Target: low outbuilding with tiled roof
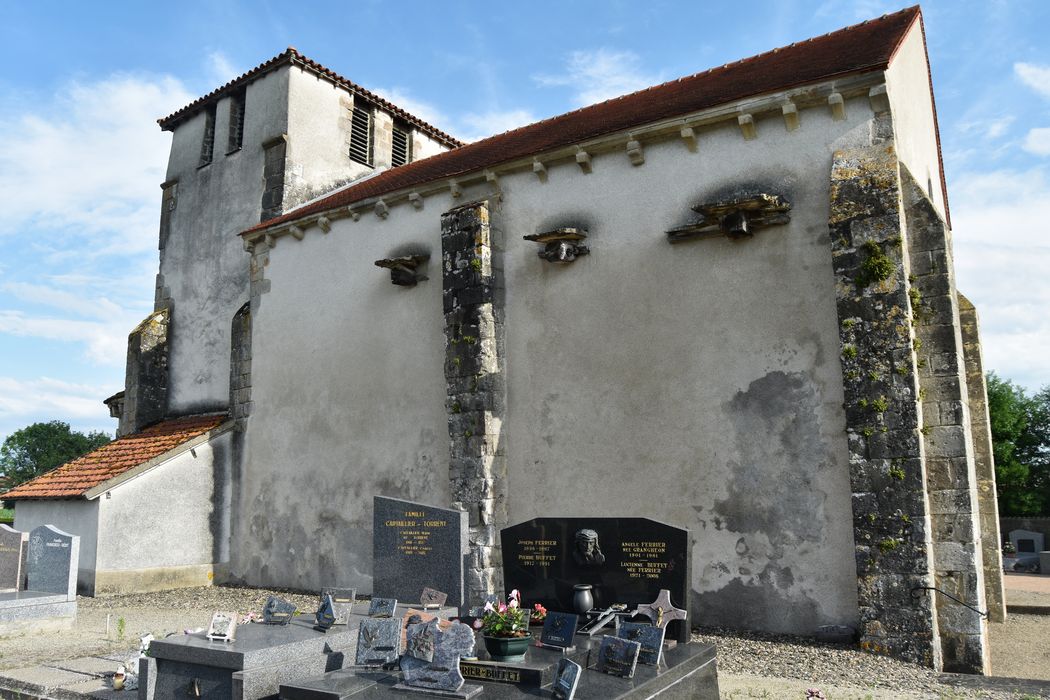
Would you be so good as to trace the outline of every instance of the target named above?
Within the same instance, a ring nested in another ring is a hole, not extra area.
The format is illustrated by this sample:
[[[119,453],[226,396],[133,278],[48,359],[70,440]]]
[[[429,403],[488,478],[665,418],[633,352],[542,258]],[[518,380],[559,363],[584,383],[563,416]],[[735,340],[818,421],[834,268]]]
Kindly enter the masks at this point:
[[[3,493],[0,498],[15,503],[15,528],[26,532],[45,523],[81,537],[78,590],[86,594],[164,589],[184,585],[207,585],[213,577],[217,542],[221,541],[221,519],[215,498],[228,490],[228,475],[213,470],[213,454],[229,449],[231,424],[224,413],[169,419],[123,437]]]

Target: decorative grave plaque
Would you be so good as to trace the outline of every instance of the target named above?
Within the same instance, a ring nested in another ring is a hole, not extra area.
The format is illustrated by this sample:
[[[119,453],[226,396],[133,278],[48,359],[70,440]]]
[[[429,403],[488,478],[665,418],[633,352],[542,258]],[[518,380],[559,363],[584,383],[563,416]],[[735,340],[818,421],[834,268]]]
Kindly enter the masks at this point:
[[[641,646],[637,662],[648,665],[658,665],[661,658],[665,633],[665,629],[650,624],[629,622],[619,622],[616,636],[627,640],[639,642]]]
[[[468,521],[467,512],[425,505],[398,499],[376,496],[374,502],[373,540],[374,558],[374,589],[402,600],[414,600],[423,588],[430,587],[447,592],[449,604],[461,609],[466,605],[464,582],[465,563],[468,552]]]
[[[335,624],[340,625],[348,624],[349,619],[352,612],[352,608],[356,600],[356,588],[329,588],[321,588],[320,597],[322,601],[326,595],[332,598],[333,605],[335,616]]]
[[[315,615],[315,629],[326,632],[335,624],[336,618],[336,614],[333,601],[331,595],[325,595]]]
[[[235,638],[236,634],[238,619],[238,613],[222,611],[217,611],[213,615],[206,635],[208,639],[226,642],[233,642]]]
[[[401,638],[402,648],[407,647],[407,630],[409,625],[426,623],[431,621],[436,620],[440,628],[444,629],[451,625],[450,621],[441,619],[436,615],[419,610],[409,609],[402,616],[402,629]]]
[[[0,591],[16,591],[22,588],[26,557],[27,551],[28,533],[20,532],[4,524],[0,524]]]
[[[582,667],[578,664],[566,658],[562,658],[559,662],[558,666],[552,686],[553,696],[559,700],[573,700],[574,695],[582,672]]]
[[[356,661],[357,665],[370,666],[382,666],[396,662],[399,657],[402,627],[400,619],[379,619],[369,618],[361,621],[358,635]]]
[[[397,605],[397,600],[392,598],[381,598],[373,597],[370,602],[368,616],[374,618],[385,618],[394,616]]]
[[[446,602],[448,598],[448,594],[442,592],[432,588],[426,587],[422,590],[421,599],[421,604],[424,609],[436,609],[442,607]]]
[[[393,686],[398,689],[403,686],[449,692],[466,691],[471,687],[464,688],[464,678],[460,670],[460,658],[474,654],[475,638],[473,630],[465,624],[454,622],[446,629],[442,630],[435,620],[419,625],[412,625],[409,634],[410,645],[414,636],[432,634],[434,638],[432,659],[428,661],[411,654],[407,654],[401,658],[401,667],[403,674],[403,683]]]
[[[560,647],[566,648],[573,646],[573,641],[579,619],[577,615],[569,613],[562,613],[549,610],[544,621],[540,642],[545,646]]]
[[[429,662],[433,662],[438,625],[436,620],[422,623],[410,624],[406,630],[406,654],[418,660]]]
[[[615,604],[626,604],[628,609],[653,601],[662,589],[670,590],[671,600],[681,606],[687,606],[691,579],[690,535],[688,530],[644,518],[538,518],[501,530],[501,539],[505,588],[520,590],[525,605],[540,603],[552,611],[574,611],[574,585],[591,584],[595,610],[606,610]],[[667,636],[684,641],[689,639],[688,619],[672,623]]]
[[[50,525],[41,525],[30,532],[28,540],[26,563],[27,590],[63,594],[72,599],[75,595],[80,538],[62,531]]]
[[[672,605],[669,591],[665,589],[660,591],[656,600],[651,603],[639,605],[636,610],[636,614],[649,617],[653,625],[660,628],[667,628],[671,622],[678,620],[686,620],[687,612]]]
[[[634,675],[641,647],[639,642],[626,640],[618,637],[610,636],[604,636],[599,649],[596,669],[601,672],[629,679]]]
[[[298,608],[293,604],[276,596],[269,596],[263,610],[263,620],[264,624],[278,625],[287,625],[295,614]]]

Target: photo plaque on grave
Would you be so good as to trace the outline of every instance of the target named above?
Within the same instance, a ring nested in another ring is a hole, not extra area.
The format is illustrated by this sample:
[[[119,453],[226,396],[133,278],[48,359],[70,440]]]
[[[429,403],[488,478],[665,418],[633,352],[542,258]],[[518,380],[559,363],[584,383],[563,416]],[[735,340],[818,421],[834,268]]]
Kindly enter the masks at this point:
[[[400,600],[418,600],[422,589],[431,588],[448,593],[447,604],[462,609],[466,606],[465,587],[465,565],[468,554],[468,520],[466,511],[441,508],[399,499],[376,496],[374,500],[373,529],[373,589]]]
[[[238,621],[238,617],[237,613],[225,611],[217,611],[213,615],[206,635],[208,639],[216,641],[233,642],[235,639]]]
[[[639,663],[647,665],[658,665],[662,654],[665,633],[665,629],[646,623],[638,623],[626,621],[619,623],[616,636],[628,640],[638,642],[641,646],[638,658]]]
[[[633,677],[635,672],[641,647],[640,643],[612,636],[604,636],[599,649],[596,669],[601,672],[620,677],[629,679]]]
[[[327,587],[320,590],[320,598],[322,602],[326,595],[331,597],[335,616],[335,625],[344,625],[348,623],[356,598],[357,588],[341,588]]]
[[[263,609],[263,623],[273,625],[287,625],[298,610],[294,604],[275,596],[270,596],[267,601]]]
[[[368,613],[368,617],[373,618],[385,618],[392,617],[396,610],[397,604],[397,600],[392,598],[383,598],[373,597],[370,602]]]
[[[400,652],[401,634],[402,630],[400,618],[390,619],[381,619],[369,618],[362,620],[358,631],[356,659],[356,664],[362,666],[382,666],[396,662]]]
[[[582,671],[582,667],[578,664],[567,658],[562,658],[559,662],[552,686],[552,690],[554,697],[558,700],[573,700]]]
[[[501,530],[504,583],[506,589],[519,589],[526,604],[540,603],[551,611],[573,611],[576,584],[590,584],[595,610],[608,610],[612,605],[622,603],[629,609],[655,601],[661,589],[667,589],[675,606],[687,609],[691,584],[690,534],[688,530],[645,518],[575,518],[537,518]],[[689,620],[671,621],[667,636],[684,642],[689,640]]]

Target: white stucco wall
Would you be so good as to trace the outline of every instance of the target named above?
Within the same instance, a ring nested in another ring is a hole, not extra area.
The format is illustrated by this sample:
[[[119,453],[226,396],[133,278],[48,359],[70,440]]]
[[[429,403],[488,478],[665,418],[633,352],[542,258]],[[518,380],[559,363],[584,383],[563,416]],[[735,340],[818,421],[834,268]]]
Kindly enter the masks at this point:
[[[234,313],[248,298],[248,258],[236,233],[259,222],[263,189],[264,142],[287,132],[287,66],[261,77],[247,86],[243,145],[240,150],[226,156],[230,98],[221,99],[217,107],[214,154],[212,164],[198,168],[205,118],[203,111],[175,129],[167,174],[168,180],[178,179],[178,203],[171,220],[171,231],[161,255],[160,271],[173,301],[169,357],[169,412],[177,414],[212,411],[227,406],[229,395],[230,329]]]
[[[379,225],[375,216],[363,217],[360,229],[345,229],[327,236],[314,227],[302,241],[281,240],[272,252],[266,275],[273,287],[261,297],[253,321],[252,399],[238,529],[239,546],[233,573],[248,580],[309,589],[324,585],[346,585],[371,590],[372,497],[379,494],[446,506],[449,500],[447,432],[444,407],[443,340],[438,206],[424,215],[404,206]],[[429,251],[428,280],[411,289],[391,285],[389,271],[375,266],[373,261],[422,250]]]
[[[21,531],[28,532],[41,525],[52,525],[69,534],[80,536],[77,584],[77,593],[90,595],[94,592],[99,525],[98,502],[76,499],[48,499],[46,500],[20,500],[16,502],[14,529]]]
[[[98,496],[100,537],[98,545],[97,565],[100,577],[105,573],[112,582],[115,573],[123,572],[126,576],[164,578],[166,571],[189,567],[207,567],[227,561],[229,556],[229,520],[232,476],[230,472],[233,433],[228,431],[182,452],[163,463],[115,487],[107,494]]]
[[[942,218],[946,218],[944,194],[942,188],[941,170],[933,108],[933,99],[926,50],[921,27],[917,22],[903,41],[886,73],[887,91],[893,115],[894,135],[898,156],[929,196]]]
[[[511,523],[542,515],[645,516],[689,528],[694,536],[694,604],[698,620],[803,632],[823,623],[856,623],[856,573],[834,288],[827,223],[832,151],[869,142],[872,115],[867,96],[847,101],[847,121],[834,121],[826,108],[803,109],[800,130],[788,133],[780,116],[758,119],[758,140],[746,142],[734,122],[701,131],[699,153],[690,153],[679,139],[645,144],[645,165],[633,167],[622,150],[593,156],[593,173],[585,176],[573,162],[551,165],[545,184],[528,171],[500,176],[502,203],[494,215],[506,284],[507,451]],[[364,585],[370,573],[371,497],[377,493],[447,506],[447,455],[440,269],[440,214],[458,204],[492,195],[489,185],[477,185],[455,200],[445,193],[429,195],[421,212],[400,203],[385,221],[371,214],[336,220],[329,235],[311,227],[302,242],[283,236],[269,255],[266,277],[272,285],[253,320],[253,401],[244,484],[240,573],[254,583],[312,587],[335,576],[341,585]],[[742,186],[784,195],[793,205],[791,224],[759,231],[751,240],[733,242],[721,237],[671,246],[664,231],[694,219],[690,206],[728,196]],[[522,236],[573,224],[589,229],[592,254],[565,268],[545,264]],[[412,290],[394,287],[372,261],[404,252],[409,242],[431,251],[430,279]]]

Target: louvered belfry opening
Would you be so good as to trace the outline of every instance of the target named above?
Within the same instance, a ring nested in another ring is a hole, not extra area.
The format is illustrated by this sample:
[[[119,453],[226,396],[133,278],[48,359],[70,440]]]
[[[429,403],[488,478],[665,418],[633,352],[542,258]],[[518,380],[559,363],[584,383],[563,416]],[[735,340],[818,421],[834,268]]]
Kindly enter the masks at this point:
[[[371,166],[373,162],[373,153],[372,114],[370,109],[354,106],[352,111],[351,136],[349,154],[352,159],[363,164]]]
[[[405,128],[395,125],[392,132],[392,146],[391,163],[393,167],[401,166],[407,163],[411,160],[409,131]]]

